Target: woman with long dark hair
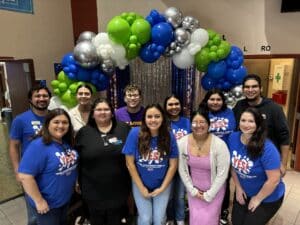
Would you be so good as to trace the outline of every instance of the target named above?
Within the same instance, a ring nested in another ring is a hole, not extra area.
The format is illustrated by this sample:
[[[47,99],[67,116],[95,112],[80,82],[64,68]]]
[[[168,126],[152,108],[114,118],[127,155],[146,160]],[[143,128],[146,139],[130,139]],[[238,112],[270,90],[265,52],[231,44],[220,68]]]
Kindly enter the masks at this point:
[[[146,107],[143,117],[141,127],[136,127],[131,129],[122,152],[126,155],[127,166],[132,179],[132,187],[134,199],[138,210],[138,225],[160,225],[165,223],[166,210],[170,194],[171,186],[170,184],[177,169],[178,150],[175,138],[173,134],[169,130],[166,117],[162,108],[159,104],[153,104]]]
[[[37,220],[38,224],[43,225],[63,225],[67,224],[67,207],[75,186],[77,175],[77,169],[76,171],[78,156],[77,152],[73,148],[73,128],[68,113],[62,109],[53,109],[47,115],[43,127],[39,135],[31,142],[23,156],[19,168],[19,176],[26,193],[26,197],[29,201],[31,209],[36,212]]]
[[[81,128],[76,135],[76,147],[78,150],[80,158],[79,177],[79,183],[82,196],[88,207],[89,211],[91,225],[100,225],[104,224],[111,225],[117,225],[121,224],[122,211],[122,207],[126,202],[130,188],[130,178],[126,168],[125,157],[121,152],[130,128],[127,124],[115,120],[112,106],[106,99],[100,98],[95,100],[91,107],[91,111],[89,117],[87,125]]]
[[[170,127],[177,141],[183,137],[191,132],[190,122],[188,118],[182,116],[182,106],[179,97],[173,94],[165,98],[164,105],[165,110],[170,123]],[[177,225],[185,225],[185,189],[180,177],[178,173],[176,173],[173,179],[171,195],[167,209],[167,225],[174,225],[176,220]]]
[[[266,131],[265,122],[261,114],[254,108],[247,108],[241,115],[239,123],[240,131],[232,133],[228,140],[228,144],[231,155],[231,170],[232,176],[235,186],[235,194],[232,213],[232,221],[233,225],[248,225],[252,224],[261,225],[267,224],[280,207],[282,203],[285,191],[285,186],[281,179],[280,170],[280,156],[277,149],[271,141],[266,138]]]

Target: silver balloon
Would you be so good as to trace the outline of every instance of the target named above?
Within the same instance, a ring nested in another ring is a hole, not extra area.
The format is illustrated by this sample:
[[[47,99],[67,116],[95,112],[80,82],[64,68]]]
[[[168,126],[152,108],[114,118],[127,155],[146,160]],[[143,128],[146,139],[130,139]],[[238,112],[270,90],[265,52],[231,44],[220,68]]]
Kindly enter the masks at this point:
[[[180,46],[185,46],[189,44],[190,42],[190,36],[191,38],[190,32],[182,28],[177,28],[175,31],[175,37],[176,43]]]
[[[83,41],[92,41],[92,39],[97,35],[93,32],[89,31],[85,31],[81,33],[78,38],[76,43],[78,44],[79,43]]]
[[[76,60],[78,64],[85,68],[90,68],[94,67],[99,64],[99,58],[97,54],[96,47],[89,41],[82,41],[75,46],[74,51],[74,59]]]
[[[234,97],[238,99],[242,97],[243,95],[242,85],[238,85],[240,86],[235,86],[235,87],[231,89],[231,93],[232,93]]]
[[[234,98],[232,97],[228,97],[226,98],[226,102],[228,105],[232,105],[234,102]]]
[[[182,48],[179,46],[177,46],[175,50],[176,54],[177,53],[181,52]]]
[[[182,25],[183,28],[190,31],[191,32],[192,32],[199,27],[199,21],[193,17],[191,16],[187,16],[183,18]]]
[[[167,21],[172,24],[173,27],[176,28],[180,26],[182,22],[182,14],[178,9],[174,7],[169,7],[171,8],[166,9],[165,14],[164,12],[166,19],[167,17]]]
[[[109,59],[102,60],[104,61],[101,63],[101,68],[104,73],[108,75],[110,75],[114,74],[115,70],[115,66],[112,60],[112,59],[109,58]]]

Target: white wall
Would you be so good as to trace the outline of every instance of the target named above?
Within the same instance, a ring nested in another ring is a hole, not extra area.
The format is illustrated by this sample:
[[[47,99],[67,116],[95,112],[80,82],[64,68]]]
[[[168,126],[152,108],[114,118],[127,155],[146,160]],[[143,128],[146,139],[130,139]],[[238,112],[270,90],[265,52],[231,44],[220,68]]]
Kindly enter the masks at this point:
[[[59,62],[64,54],[73,50],[73,33],[70,0],[33,0],[34,14],[19,13],[5,10],[0,10],[0,56],[11,56],[19,59],[26,58],[32,58],[34,61],[36,79],[46,79],[48,84],[54,77],[53,62]]]

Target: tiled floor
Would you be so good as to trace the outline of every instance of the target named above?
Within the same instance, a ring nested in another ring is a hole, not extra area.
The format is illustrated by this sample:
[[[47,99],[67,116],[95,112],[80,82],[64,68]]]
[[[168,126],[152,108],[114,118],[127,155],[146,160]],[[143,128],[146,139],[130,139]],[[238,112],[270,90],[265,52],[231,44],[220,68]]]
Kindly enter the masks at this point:
[[[284,181],[286,185],[286,193],[284,202],[281,208],[271,221],[270,221],[268,225],[300,225],[300,173],[293,171],[289,171],[285,177]],[[26,225],[27,220],[26,215],[25,205],[23,197],[21,197],[14,200],[4,203],[0,205],[0,225]]]

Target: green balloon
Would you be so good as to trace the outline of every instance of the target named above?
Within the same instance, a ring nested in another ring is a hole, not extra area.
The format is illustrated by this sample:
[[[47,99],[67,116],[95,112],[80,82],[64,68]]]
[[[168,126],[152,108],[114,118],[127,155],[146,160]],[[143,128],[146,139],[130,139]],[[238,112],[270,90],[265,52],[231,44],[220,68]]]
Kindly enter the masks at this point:
[[[140,43],[143,44],[147,43],[150,39],[151,35],[151,26],[147,20],[143,19],[136,19],[132,25],[131,27],[131,31],[133,35],[135,35]]]
[[[57,88],[60,82],[61,81],[56,80],[52,80],[51,82],[51,86],[53,89]]]
[[[216,52],[211,52],[209,53],[209,57],[212,61],[216,61],[214,62],[218,61],[218,58]]]
[[[216,45],[220,45],[221,41],[221,39],[219,35],[217,34],[212,40],[215,46]]]
[[[62,102],[69,108],[74,107],[77,103],[76,99],[73,95],[72,97],[72,94],[70,90],[67,90],[66,92],[62,94],[61,99]]]
[[[54,94],[55,95],[60,96],[61,94],[60,90],[58,89],[60,88],[56,88],[53,90]]]
[[[131,60],[137,57],[139,54],[140,47],[138,45],[134,44],[129,44],[126,48],[126,58],[129,60]]]
[[[209,29],[207,30],[209,37],[209,39],[212,40],[215,36],[217,33],[214,31]]]
[[[210,48],[210,51],[212,51],[216,52],[218,48],[216,45],[212,45]]]
[[[69,89],[73,95],[75,95],[78,87],[79,85],[76,83],[74,83],[70,85],[69,88]]]
[[[130,28],[130,26],[127,21],[123,19],[119,16],[115,16],[112,20],[111,19],[107,26],[107,32],[109,36],[109,37],[113,42],[125,45],[128,41],[131,33]]]
[[[57,79],[58,81],[66,83],[67,85],[68,86],[75,81],[70,80],[67,75],[66,75],[64,71],[63,71],[59,72],[59,73],[57,77]]]
[[[218,58],[221,59],[225,58],[226,56],[225,52],[223,48],[219,48],[216,53],[217,53]]]
[[[138,41],[137,36],[135,35],[131,35],[129,41],[131,43],[136,44]]]
[[[64,92],[68,89],[68,86],[65,82],[61,82],[58,86],[58,88],[62,94]]]

